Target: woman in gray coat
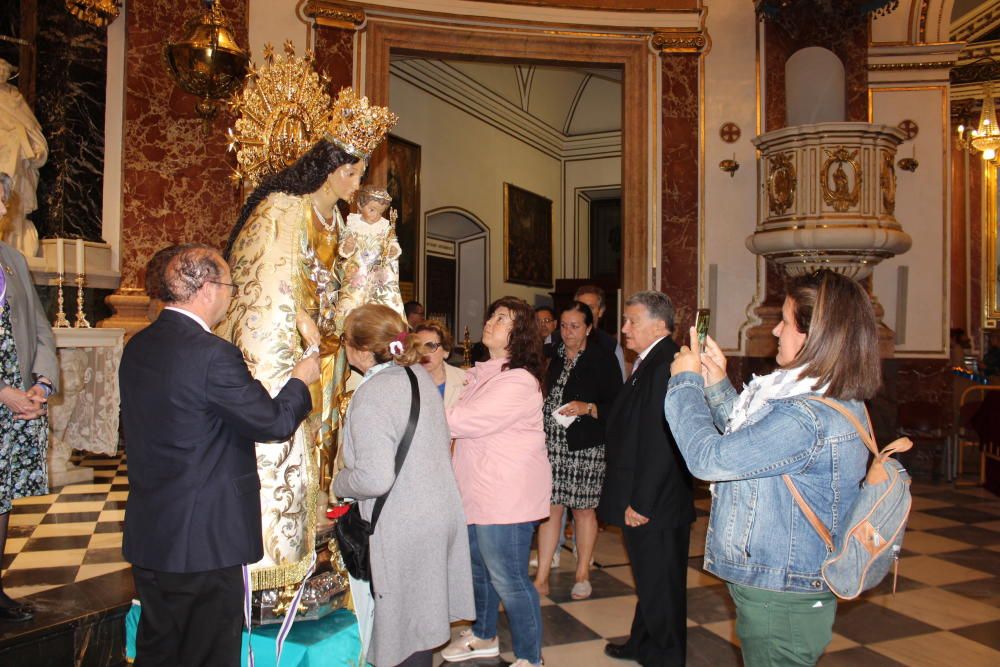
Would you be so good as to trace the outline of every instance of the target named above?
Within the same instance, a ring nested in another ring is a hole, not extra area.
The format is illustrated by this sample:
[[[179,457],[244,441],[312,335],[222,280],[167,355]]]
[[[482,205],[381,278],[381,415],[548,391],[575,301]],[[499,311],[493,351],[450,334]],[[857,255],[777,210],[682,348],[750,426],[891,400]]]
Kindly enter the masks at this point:
[[[54,338],[23,255],[7,244],[0,242],[0,555],[4,551],[12,499],[48,494],[46,466],[47,433],[46,402],[55,389],[59,372]],[[0,580],[0,622],[23,622],[33,619],[32,606],[6,596]],[[11,192],[11,181],[7,174],[0,172],[0,220],[5,217],[7,199]]]
[[[365,375],[361,385],[355,391],[345,419],[343,468],[332,481],[335,496],[359,499],[363,518],[370,520],[375,499],[391,489],[369,544],[375,609],[369,661],[378,667],[432,665],[433,649],[450,639],[450,622],[475,617],[466,521],[449,457],[450,433],[437,387],[419,363],[422,354],[417,337],[405,333],[405,325],[397,313],[384,305],[368,304],[354,309],[346,319],[343,338],[349,363]],[[394,471],[396,450],[409,420],[411,388],[404,366],[409,366],[418,378],[420,413],[411,446],[397,478]]]

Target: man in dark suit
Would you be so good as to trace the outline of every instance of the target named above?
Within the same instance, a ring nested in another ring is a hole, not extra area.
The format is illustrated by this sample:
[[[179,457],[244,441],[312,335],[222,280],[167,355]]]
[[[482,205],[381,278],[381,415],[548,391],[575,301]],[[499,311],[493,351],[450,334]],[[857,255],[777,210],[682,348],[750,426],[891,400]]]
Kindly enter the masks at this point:
[[[616,658],[636,660],[645,667],[684,665],[686,648],[686,576],[690,527],[695,518],[692,493],[692,480],[666,422],[663,408],[672,359],[679,348],[670,337],[674,324],[674,310],[669,297],[659,292],[644,290],[627,299],[622,330],[626,346],[639,355],[631,376],[627,379],[607,417],[606,432],[607,471],[598,512],[603,522],[620,526],[633,571],[638,600],[629,639],[622,645],[607,643],[604,653]]]
[[[236,666],[240,664],[243,587],[242,565],[258,561],[263,556],[259,491],[254,442],[286,439],[309,413],[312,405],[307,385],[320,378],[316,354],[297,362],[285,387],[273,398],[251,375],[238,348],[210,332],[227,311],[234,288],[228,266],[216,251],[206,246],[184,245],[165,265],[159,295],[167,305],[156,321],[133,337],[125,348],[120,368],[121,410],[128,461],[129,495],[126,508],[123,547],[124,558],[133,565],[133,576],[142,611],[137,640],[136,666]]]

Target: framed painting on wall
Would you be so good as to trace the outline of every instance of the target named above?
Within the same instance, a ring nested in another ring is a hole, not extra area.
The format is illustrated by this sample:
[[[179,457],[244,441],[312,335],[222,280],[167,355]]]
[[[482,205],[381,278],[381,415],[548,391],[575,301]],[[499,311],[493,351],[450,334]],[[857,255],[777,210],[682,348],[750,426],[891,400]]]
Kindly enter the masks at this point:
[[[505,281],[532,286],[551,287],[553,276],[552,200],[505,182],[504,187],[504,233],[505,251],[504,255]]]
[[[402,253],[399,260],[399,279],[401,291],[404,301],[415,299],[418,292],[416,285],[418,270],[419,233],[421,209],[420,204],[420,160],[421,146],[390,134],[388,140],[388,157],[387,190],[392,199],[391,207],[397,211],[396,232]]]

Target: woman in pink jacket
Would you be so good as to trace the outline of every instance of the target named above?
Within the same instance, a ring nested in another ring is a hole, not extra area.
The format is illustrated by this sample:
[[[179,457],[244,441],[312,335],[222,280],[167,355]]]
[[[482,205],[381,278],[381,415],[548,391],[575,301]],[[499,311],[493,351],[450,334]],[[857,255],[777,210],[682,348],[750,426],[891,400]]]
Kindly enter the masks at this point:
[[[551,472],[546,449],[542,417],[544,362],[534,311],[524,300],[506,296],[491,304],[482,337],[491,358],[468,371],[466,385],[456,405],[448,412],[448,422],[455,442],[454,468],[468,523],[476,612],[476,623],[441,653],[445,660],[453,662],[500,655],[496,629],[499,604],[502,600],[511,631],[516,667],[527,667],[541,664],[541,618],[539,596],[528,573],[531,538],[537,522],[549,516]]]

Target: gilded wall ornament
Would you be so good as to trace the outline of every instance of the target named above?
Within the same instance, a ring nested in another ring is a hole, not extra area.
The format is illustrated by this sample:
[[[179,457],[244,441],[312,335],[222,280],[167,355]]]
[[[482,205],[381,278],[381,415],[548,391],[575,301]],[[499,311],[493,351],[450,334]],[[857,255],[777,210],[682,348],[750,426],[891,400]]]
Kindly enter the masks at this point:
[[[265,64],[258,70],[252,64],[247,84],[243,91],[232,98],[230,105],[239,118],[227,132],[230,150],[237,150],[238,169],[234,177],[237,181],[244,179],[254,188],[264,176],[277,172],[291,165],[322,137],[327,125],[332,100],[325,91],[329,80],[315,71],[313,56],[308,50],[303,58],[296,58],[291,40],[284,43],[284,55],[275,55],[273,47],[269,43],[264,50]]]
[[[896,178],[893,154],[888,151],[882,151],[882,164],[880,176],[880,183],[883,207],[886,213],[893,215],[894,211],[896,195]]]
[[[706,48],[708,42],[701,30],[667,30],[655,32],[652,36],[651,42],[652,48],[662,53],[697,53]]]
[[[769,209],[772,215],[782,215],[790,209],[794,204],[797,181],[796,172],[791,159],[792,153],[781,153],[770,158],[767,185]]]
[[[834,150],[823,149],[828,156],[821,169],[821,184],[824,202],[838,212],[845,212],[859,203],[862,178],[862,171],[857,160],[858,150],[851,151],[842,146]],[[852,170],[850,176],[845,169],[845,164]],[[849,182],[853,176],[853,187]]]

